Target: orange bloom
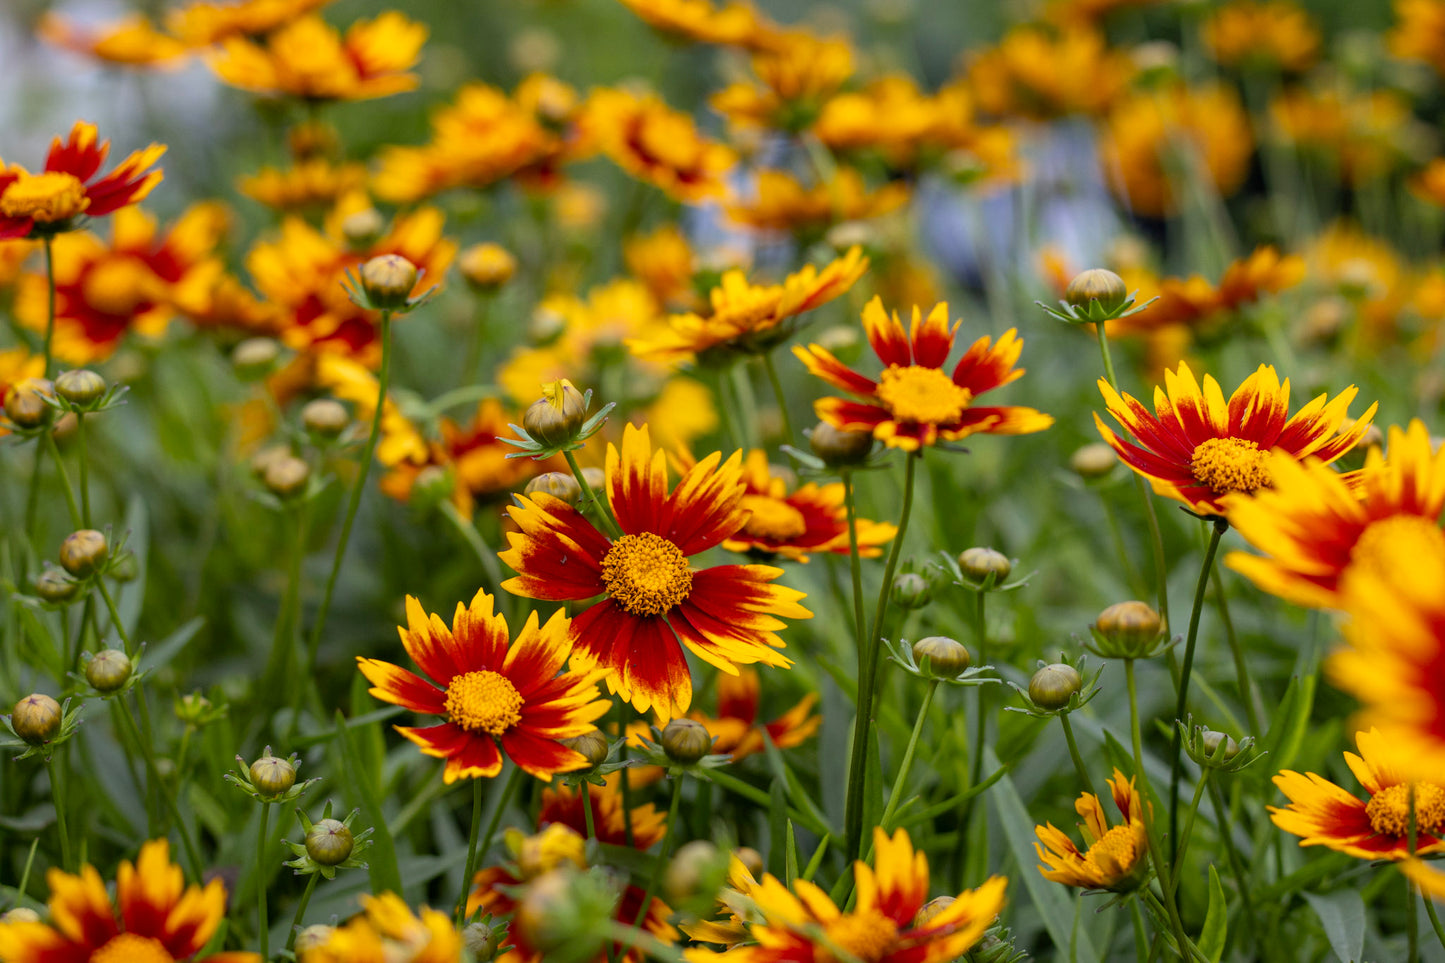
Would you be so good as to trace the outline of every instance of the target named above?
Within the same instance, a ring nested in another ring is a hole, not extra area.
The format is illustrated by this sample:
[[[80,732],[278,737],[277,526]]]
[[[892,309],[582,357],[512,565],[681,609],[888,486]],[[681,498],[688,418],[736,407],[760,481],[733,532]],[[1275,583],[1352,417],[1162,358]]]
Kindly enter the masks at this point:
[[[1147,282],[1138,286],[1140,305],[1157,295],[1158,299],[1138,313],[1107,325],[1111,336],[1176,326],[1196,327],[1258,301],[1267,294],[1277,293],[1300,283],[1306,275],[1305,259],[1296,255],[1283,256],[1273,246],[1260,246],[1246,258],[1235,260],[1226,269],[1217,286],[1198,274],[1186,278],[1168,277],[1158,282],[1157,290],[1152,290]],[[1125,281],[1133,281],[1133,272],[1126,272]]]
[[[1032,408],[973,406],[976,397],[1020,378],[1025,371],[1014,367],[1024,346],[1012,328],[995,345],[988,335],[976,340],[948,375],[942,369],[954,345],[958,324],[949,329],[947,303],[938,303],[925,319],[915,305],[911,327],[905,330],[896,312],[890,318],[877,296],[866,305],[862,317],[869,342],[885,368],[877,382],[855,372],[818,344],[792,349],[813,375],[864,400],[859,402],[833,397],[819,399],[814,406],[819,419],[843,430],[870,431],[887,445],[909,451],[978,433],[1023,434],[1044,430],[1053,423],[1053,418]]]
[[[241,177],[238,181],[239,192],[273,209],[289,213],[299,208],[324,208],[334,204],[347,195],[362,190],[366,185],[368,177],[365,166],[359,163],[335,163],[322,157],[299,159],[291,168],[263,167],[253,175]]]
[[[1320,32],[1311,15],[1291,0],[1233,0],[1214,11],[1204,23],[1202,33],[1206,45],[1214,59],[1223,65],[1237,67],[1257,66],[1297,73],[1307,70],[1319,56]]]
[[[601,88],[592,92],[583,113],[584,136],[594,140],[601,152],[634,178],[651,184],[675,199],[690,204],[725,194],[724,175],[736,164],[736,157],[729,147],[700,135],[690,115],[674,110],[655,95],[642,96],[620,89]]]
[[[607,669],[607,685],[641,711],[653,708],[664,721],[684,712],[691,702],[692,684],[683,646],[705,661],[731,674],[737,664],[792,665],[774,649],[784,646],[776,631],[786,626],[777,616],[800,619],[812,617],[799,603],[804,593],[772,584],[783,570],[761,565],[722,565],[695,571],[687,559],[730,538],[745,525],[740,453],[722,462],[720,453],[710,454],[685,474],[670,494],[664,453],[653,449],[647,428],[627,425],[620,450],[609,443],[606,461],[607,497],[622,533],[615,541],[603,535],[577,509],[549,495],[517,496],[517,506],[507,510],[521,531],[507,534],[511,547],[499,557],[520,574],[502,585],[507,591],[529,598],[579,601],[605,595],[574,620],[581,643],[575,657],[580,665]]]
[[[98,179],[94,178],[109,153],[110,141],[97,141],[97,128],[91,124],[76,121],[66,141],[54,137],[42,172],[33,175],[18,165],[0,163],[0,239],[24,237],[67,230],[78,215],[103,216],[143,200],[162,179],[163,171],[150,169],[165,152],[165,146],[153,144],[128,156],[110,173]]]
[[[711,753],[729,755],[734,762],[764,750],[764,732],[778,749],[788,749],[800,745],[817,733],[822,721],[822,717],[812,711],[818,700],[818,693],[809,693],[782,715],[770,722],[759,724],[757,720],[760,698],[760,679],[757,671],[743,666],[736,677],[721,673],[717,678],[717,715],[710,717],[702,713],[692,713],[689,717],[702,723],[715,738]]]
[[[740,128],[754,129],[770,127],[785,130],[799,130],[812,122],[823,99],[836,92],[854,73],[853,47],[845,37],[819,38],[800,30],[778,34],[774,48],[754,55],[751,66],[761,84],[735,83],[713,95],[710,101],[713,108],[728,118],[730,123]]]
[[[762,49],[772,41],[776,28],[750,5],[739,2],[731,2],[720,8],[715,8],[709,0],[619,0],[642,20],[668,36],[681,39]]]
[[[1102,32],[1089,26],[1073,26],[1055,30],[1043,26],[1025,25],[1012,28],[996,46],[974,56],[967,75],[983,112],[997,116],[1046,119],[1069,114],[1101,114],[1111,106],[1124,91],[1134,71],[1126,54],[1109,48]]]
[[[905,182],[891,182],[870,193],[858,171],[851,167],[841,167],[832,182],[807,188],[785,171],[769,170],[759,171],[753,199],[733,201],[726,206],[727,215],[737,223],[757,229],[790,232],[820,231],[837,222],[869,219],[893,211],[907,203],[911,190]]]
[[[1421,61],[1428,64],[1441,76],[1445,76],[1445,0],[1396,0],[1393,4],[1397,20],[1396,25],[1387,38],[1390,51],[1394,56],[1404,59]]]
[[[695,307],[699,299],[694,289],[695,258],[691,247],[686,238],[676,225],[668,223],[648,235],[631,237],[624,242],[624,259],[629,273],[645,285],[659,304],[688,309]]]
[[[585,767],[585,758],[557,741],[593,730],[593,722],[610,708],[610,702],[597,698],[597,673],[561,672],[572,653],[576,637],[566,616],[560,611],[539,628],[536,612],[531,613],[516,640],[510,642],[505,618],[493,614],[493,597],[479,590],[468,608],[458,603],[450,630],[437,615],[428,616],[414,597],[407,597],[408,626],[398,630],[409,656],[433,682],[384,661],[357,657],[359,670],[373,685],[371,695],[419,713],[445,716],[446,722],[426,728],[395,727],[427,755],[447,759],[443,781],[494,776],[501,770],[503,753],[524,771],[547,782],[553,774]]]
[[[1097,796],[1084,792],[1075,803],[1076,812],[1085,822],[1080,826],[1088,847],[1081,853],[1069,836],[1049,823],[1035,828],[1039,840],[1034,845],[1042,864],[1038,869],[1046,879],[1083,889],[1128,892],[1138,887],[1147,872],[1148,831],[1143,819],[1144,804],[1132,778],[1127,779],[1116,768],[1109,784],[1115,804],[1123,818],[1121,823],[1111,827]]]
[[[1291,418],[1289,414],[1289,381],[1280,382],[1273,366],[1262,365],[1225,401],[1216,379],[1206,374],[1202,390],[1188,366],[1181,361],[1177,372],[1165,370],[1165,387],[1155,387],[1153,415],[1136,398],[1116,392],[1103,378],[1098,383],[1111,415],[1138,443],[1123,442],[1095,413],[1096,428],[1127,465],[1151,480],[1155,493],[1179,500],[1201,514],[1224,515],[1224,496],[1237,492],[1250,493],[1270,486],[1268,453],[1277,448],[1299,460],[1311,456],[1329,464],[1355,445],[1372,420],[1378,405],[1374,404],[1345,431],[1340,432],[1357,389],[1352,385],[1327,404],[1327,394],[1319,395]]]
[[[167,12],[165,23],[168,31],[189,47],[206,47],[233,37],[260,37],[271,33],[302,16],[328,4],[333,0],[235,0],[231,2],[212,2],[208,0],[200,0]]]
[[[192,959],[209,942],[226,913],[226,889],[218,878],[205,885],[186,888],[181,868],[170,863],[168,841],[161,839],[144,843],[135,864],[123,860],[117,873],[114,901],[107,893],[105,884],[93,866],[83,865],[80,875],[71,875],[53,867],[46,874],[50,892],[49,909],[54,926],[40,922],[0,922],[0,958],[9,963],[72,963],[122,961],[130,963],[156,963]],[[262,963],[259,954],[248,952],[224,952],[196,959],[194,963]]]
[[[342,925],[330,929],[322,943],[299,951],[299,963],[459,963],[463,958],[464,941],[447,914],[423,906],[415,915],[402,899],[394,893],[387,892],[377,896],[363,894],[359,897],[364,911]]]
[[[663,838],[666,826],[665,813],[659,811],[650,803],[636,805],[629,811],[624,808],[623,795],[618,787],[610,783],[604,786],[583,782],[576,788],[561,784],[543,788],[537,824],[539,829],[554,824],[563,825],[582,835],[586,834],[583,789],[586,793],[587,804],[591,806],[595,837],[599,842],[615,845],[626,845],[627,824],[630,820],[634,847],[646,851]]]
[[[150,19],[142,15],[133,15],[97,30],[87,30],[48,10],[37,25],[37,33],[41,38],[54,45],[110,63],[129,66],[174,69],[180,67],[190,52],[186,45],[157,29]]]

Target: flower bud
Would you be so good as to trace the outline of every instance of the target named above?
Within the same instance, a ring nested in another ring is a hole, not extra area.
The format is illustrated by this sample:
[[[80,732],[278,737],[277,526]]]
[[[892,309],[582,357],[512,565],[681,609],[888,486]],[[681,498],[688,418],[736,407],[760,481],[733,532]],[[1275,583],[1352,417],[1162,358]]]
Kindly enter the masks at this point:
[[[280,346],[274,339],[261,337],[243,340],[232,350],[231,357],[232,364],[239,376],[246,380],[256,380],[270,373],[280,355]]]
[[[133,670],[132,660],[123,652],[113,649],[107,649],[97,653],[86,662],[83,672],[87,681],[96,691],[107,694],[114,692],[122,688],[129,679]]]
[[[65,538],[59,552],[59,561],[66,571],[78,578],[84,578],[95,572],[108,559],[109,549],[104,533],[91,529],[84,529],[72,533]]]
[[[704,725],[692,719],[681,718],[672,720],[663,730],[661,744],[667,756],[675,762],[682,764],[692,764],[706,756],[712,748],[713,738]]]
[[[713,897],[725,881],[729,857],[712,842],[707,840],[694,840],[679,847],[666,868],[662,883],[662,889],[669,903],[676,905]]]
[[[35,579],[34,586],[36,594],[44,601],[55,604],[67,601],[75,596],[80,585],[58,569],[49,567]]]
[[[294,945],[294,950],[299,960],[302,955],[325,945],[330,939],[335,930],[334,927],[322,924],[313,924],[300,930],[296,937]]]
[[[114,561],[108,570],[108,574],[111,579],[119,583],[127,583],[133,581],[138,577],[139,571],[138,563],[134,555],[127,553]]]
[[[1109,606],[1097,618],[1094,629],[1097,638],[1102,640],[1109,648],[1109,657],[1122,658],[1142,658],[1154,654],[1154,648],[1159,639],[1162,623],[1159,614],[1146,603],[1139,601],[1125,601]]]
[[[1225,747],[1220,756],[1218,761],[1229,761],[1239,753],[1240,748],[1236,741],[1223,732],[1206,729],[1200,734],[1200,742],[1206,756],[1212,759],[1222,743]]]
[[[252,784],[258,792],[265,796],[278,796],[289,791],[296,782],[296,771],[294,765],[287,760],[268,754],[252,763],[249,769],[249,776]],[[308,849],[310,844],[308,836]]]
[[[381,237],[386,227],[384,218],[376,209],[369,207],[354,212],[343,219],[340,226],[341,232],[348,246],[354,251],[363,251]]]
[[[105,379],[101,375],[86,369],[77,369],[61,373],[55,380],[54,388],[57,395],[75,405],[86,406],[100,399],[105,393],[108,386]]]
[[[200,723],[212,709],[212,702],[199,692],[193,692],[180,697],[175,704],[175,709],[177,717],[180,721],[188,725],[195,725]]]
[[[583,468],[582,475],[593,492],[598,494],[599,498],[605,497],[604,492],[606,480],[605,470],[598,467],[591,466]]]
[[[576,871],[565,869],[554,869],[531,881],[517,906],[512,923],[527,946],[544,954],[559,949],[568,942],[569,928],[565,922],[575,916],[577,909],[572,885]]]
[[[1055,663],[1043,667],[1036,671],[1030,680],[1028,688],[1029,699],[1038,707],[1047,710],[1056,710],[1067,706],[1072,696],[1081,690],[1082,680],[1080,673],[1072,666],[1062,663]]]
[[[860,464],[867,459],[872,450],[874,440],[871,432],[842,430],[825,423],[820,423],[810,431],[809,440],[812,452],[830,467],[846,467]]]
[[[496,956],[501,940],[498,935],[487,923],[474,922],[467,925],[462,932],[463,942],[475,963],[488,963]]]
[[[1104,269],[1091,269],[1083,272],[1074,277],[1066,288],[1065,297],[1069,304],[1086,310],[1092,302],[1097,302],[1104,312],[1113,312],[1122,306],[1128,295],[1126,284],[1118,274]]]
[[[588,768],[594,768],[605,762],[610,753],[610,746],[604,735],[596,729],[581,735],[560,740],[561,744],[583,756],[588,761]]]
[[[960,554],[958,558],[960,569],[965,579],[977,585],[982,585],[992,576],[994,585],[1001,583],[1008,577],[1012,570],[1012,562],[1001,553],[991,548],[979,547],[971,547]]]
[[[916,930],[926,929],[931,921],[955,902],[955,897],[949,896],[939,896],[924,904],[918,911],[914,919],[912,928]]]
[[[6,417],[17,426],[23,429],[37,428],[47,423],[53,415],[53,410],[44,399],[53,396],[53,385],[49,380],[41,378],[25,378],[9,386],[5,394],[3,407]]]
[[[429,465],[424,467],[417,473],[407,497],[410,504],[420,510],[427,511],[434,509],[451,497],[455,489],[455,473],[451,465]]]
[[[1072,454],[1069,464],[1072,471],[1084,480],[1092,480],[1104,477],[1111,473],[1118,463],[1118,458],[1112,447],[1102,442],[1097,442],[1082,446]]]
[[[912,646],[912,653],[915,661],[922,667],[926,658],[928,662],[927,671],[932,675],[942,678],[955,678],[970,666],[971,658],[965,646],[953,639],[942,636],[931,636],[916,641]]]
[[[11,718],[11,725],[18,737],[32,745],[44,745],[59,733],[62,723],[62,710],[60,704],[50,696],[38,693],[27,696],[15,705]]]
[[[932,589],[927,579],[918,573],[907,572],[899,575],[895,578],[891,591],[892,603],[904,609],[918,609],[924,607],[931,601]]]
[[[534,477],[525,486],[524,493],[529,496],[541,491],[574,506],[581,497],[581,488],[574,476],[565,472],[547,472]]]
[[[555,382],[544,389],[545,396],[532,404],[523,415],[523,427],[532,438],[544,446],[551,447],[562,445],[572,440],[586,419],[586,401],[584,395],[568,382]]]
[[[755,849],[751,847],[739,847],[732,853],[755,879],[761,877],[764,871],[764,863],[761,854]]]
[[[267,465],[263,477],[263,482],[270,491],[281,499],[288,499],[304,491],[310,476],[310,466],[303,460],[287,454],[271,460]]]
[[[351,416],[345,405],[334,399],[322,398],[310,401],[302,408],[301,417],[303,425],[308,432],[325,439],[335,439],[351,424]]]
[[[353,836],[350,830],[339,820],[328,818],[316,822],[306,834],[305,843],[307,855],[318,864],[325,866],[335,866],[345,861],[351,854],[353,847]]]
[[[264,480],[267,469],[275,461],[293,456],[289,446],[281,444],[276,444],[264,447],[254,453],[251,457],[248,464],[253,475],[259,480]]]
[[[517,268],[516,258],[502,246],[494,243],[482,243],[471,246],[462,252],[458,260],[458,266],[465,280],[478,291],[493,291],[507,283],[514,275]]]
[[[17,907],[0,915],[0,924],[33,923],[41,923],[41,917],[37,912],[27,907]]]
[[[372,258],[364,263],[358,272],[362,289],[371,301],[371,306],[378,309],[396,309],[406,305],[418,278],[418,271],[415,265],[401,255],[389,254]]]

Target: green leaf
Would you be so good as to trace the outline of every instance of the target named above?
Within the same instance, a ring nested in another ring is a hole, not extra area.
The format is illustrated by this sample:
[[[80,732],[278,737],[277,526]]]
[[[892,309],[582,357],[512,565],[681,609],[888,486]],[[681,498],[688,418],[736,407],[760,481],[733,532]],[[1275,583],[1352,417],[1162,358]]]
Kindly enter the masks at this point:
[[[787,800],[783,780],[775,778],[770,787],[769,825],[770,829],[768,861],[769,872],[779,878],[783,878],[786,872],[786,841],[789,825]]]
[[[1302,676],[1296,676],[1292,678],[1279,710],[1264,742],[1264,746],[1271,754],[1271,772],[1289,768],[1298,752],[1308,728],[1318,677],[1317,672]]]
[[[798,874],[798,857],[796,841],[792,822],[789,820],[786,825],[785,884],[791,887]]]
[[[129,532],[124,548],[135,557],[137,575],[133,581],[116,590],[120,596],[116,603],[122,624],[129,638],[136,640],[135,632],[145,597],[149,540],[149,516],[144,500],[137,494],[130,499],[125,518],[125,530]],[[121,534],[112,532],[112,542]]]
[[[1329,894],[1302,893],[1320,920],[1332,949],[1342,963],[1356,963],[1362,959],[1366,920],[1365,906],[1358,890],[1339,890]]]
[[[1197,942],[1198,949],[1213,963],[1219,963],[1226,945],[1228,913],[1226,897],[1214,866],[1210,865],[1208,869],[1209,883],[1209,900],[1203,927]]]
[[[342,750],[347,769],[354,777],[351,782],[360,796],[363,815],[369,825],[375,828],[374,843],[366,855],[373,892],[380,893],[388,891],[401,894],[402,886],[394,841],[389,831],[378,797],[375,781],[368,777],[353,739],[354,734],[348,730],[344,716],[337,710],[336,725],[339,736],[337,740]]]

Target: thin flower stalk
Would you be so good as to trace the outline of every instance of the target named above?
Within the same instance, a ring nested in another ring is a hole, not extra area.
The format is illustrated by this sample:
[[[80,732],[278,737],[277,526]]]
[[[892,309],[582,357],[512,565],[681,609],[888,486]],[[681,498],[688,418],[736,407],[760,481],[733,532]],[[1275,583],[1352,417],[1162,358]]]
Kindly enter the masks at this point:
[[[900,805],[911,769],[916,748],[925,722],[940,680],[935,678],[929,680],[921,707],[918,713],[883,814],[879,823],[886,831],[890,829],[892,820]]]

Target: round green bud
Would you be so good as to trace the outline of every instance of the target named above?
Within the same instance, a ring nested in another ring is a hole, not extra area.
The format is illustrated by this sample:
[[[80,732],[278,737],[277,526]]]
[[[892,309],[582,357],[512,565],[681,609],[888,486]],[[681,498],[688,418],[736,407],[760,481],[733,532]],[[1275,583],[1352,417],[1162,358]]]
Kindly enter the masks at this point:
[[[290,761],[272,755],[268,755],[254,761],[249,769],[249,776],[252,784],[263,796],[279,796],[292,788],[296,780],[296,769]]]
[[[335,930],[332,926],[321,924],[314,924],[305,927],[298,932],[294,945],[294,950],[299,960],[306,953],[324,946],[330,939]]]
[[[680,846],[669,862],[664,874],[662,886],[669,902],[676,905],[714,896],[725,880],[727,865],[727,856],[713,842],[706,840],[694,840]]]
[[[255,380],[268,375],[275,366],[280,356],[280,345],[272,338],[251,338],[241,341],[231,352],[231,362],[238,375],[245,380]]]
[[[1145,602],[1132,600],[1114,604],[1105,609],[1097,618],[1094,628],[1122,657],[1141,657],[1150,653],[1158,640],[1162,627],[1162,621],[1158,613]]]
[[[1001,553],[991,548],[981,547],[972,547],[959,554],[958,561],[961,572],[966,579],[975,584],[982,585],[991,575],[994,579],[993,584],[997,585],[1007,579],[1012,570],[1012,562]]]
[[[477,290],[487,292],[496,290],[511,280],[517,269],[517,260],[510,252],[500,245],[488,242],[474,245],[464,250],[458,258],[458,267],[467,283]]]
[[[359,271],[360,282],[363,290],[370,300],[372,307],[380,309],[394,309],[406,306],[418,278],[418,268],[404,257],[394,254],[388,254],[371,258],[362,265]]]
[[[531,880],[517,906],[512,923],[527,946],[544,954],[557,950],[567,943],[569,935],[566,921],[575,918],[579,910],[573,891],[574,869],[553,869]]]
[[[954,639],[942,636],[930,636],[914,642],[912,646],[912,652],[915,662],[922,666],[927,658],[929,673],[941,678],[954,678],[967,669],[971,663],[971,657],[966,647]]]
[[[1238,753],[1240,748],[1236,741],[1224,733],[1204,728],[1200,736],[1200,743],[1205,756],[1212,759],[1221,744],[1225,746],[1219,761],[1228,761],[1234,758]]]
[[[870,431],[845,431],[823,422],[815,426],[809,434],[810,448],[814,454],[830,467],[846,467],[858,465],[866,461],[873,448],[874,440]]]
[[[109,548],[103,532],[91,529],[84,529],[72,533],[65,538],[59,552],[59,560],[63,568],[72,575],[81,578],[91,575],[101,567],[109,556]]]
[[[49,380],[41,378],[26,378],[9,386],[5,393],[3,407],[6,417],[17,426],[23,429],[38,428],[48,423],[53,416],[54,410],[45,399],[54,397],[54,386]]]
[[[661,741],[665,753],[673,761],[682,764],[691,764],[697,762],[710,752],[714,739],[705,726],[692,719],[681,718],[672,720],[663,730]]]
[[[1030,700],[1040,708],[1053,711],[1069,705],[1071,697],[1082,688],[1082,679],[1080,673],[1073,667],[1063,663],[1055,663],[1043,667],[1036,671],[1029,681],[1028,691]]]
[[[341,232],[349,247],[355,251],[365,250],[378,240],[386,230],[386,223],[381,213],[374,208],[370,207],[353,212],[341,221]]]
[[[463,941],[466,948],[471,954],[475,963],[488,963],[496,956],[501,940],[495,931],[487,923],[474,922],[467,925],[462,932]]]
[[[41,917],[36,911],[26,907],[17,907],[0,915],[0,924],[31,923],[41,923]]]
[[[114,649],[106,649],[97,653],[86,662],[84,672],[86,680],[98,692],[109,694],[122,688],[130,678],[133,671],[133,662],[124,652]]]
[[[59,374],[54,383],[55,394],[76,405],[83,406],[89,405],[103,397],[108,387],[106,380],[101,375],[86,369],[76,369]]]
[[[1118,274],[1105,269],[1090,269],[1079,274],[1070,281],[1065,293],[1065,299],[1069,304],[1086,310],[1091,302],[1097,302],[1104,311],[1113,312],[1122,306],[1128,295],[1126,284]]]
[[[524,489],[524,494],[531,495],[542,492],[574,506],[581,496],[581,488],[574,476],[565,472],[546,472],[529,480]]]
[[[610,752],[610,746],[604,735],[596,729],[581,735],[560,740],[561,744],[587,758],[588,768],[594,768],[606,761]]]
[[[932,592],[931,585],[925,577],[917,573],[907,572],[899,575],[895,578],[891,591],[892,602],[903,609],[920,609],[931,602]]]
[[[178,719],[188,725],[199,724],[202,720],[212,709],[212,702],[199,692],[193,692],[182,696],[175,702],[175,710]]]
[[[327,818],[314,823],[305,838],[305,846],[308,856],[317,863],[324,866],[335,866],[345,861],[351,854],[353,847],[353,834],[341,821]]]
[[[11,725],[18,737],[32,745],[44,745],[59,733],[62,723],[62,709],[59,703],[49,695],[36,693],[23,698],[14,707],[11,718]]]
[[[551,447],[565,444],[572,440],[586,420],[587,405],[584,394],[568,384],[562,386],[553,398],[540,398],[527,409],[523,417],[523,427],[532,438],[544,446]]]
[[[351,415],[345,405],[335,399],[321,398],[310,401],[302,408],[301,417],[303,425],[307,431],[318,437],[329,440],[337,437],[351,424]]]

